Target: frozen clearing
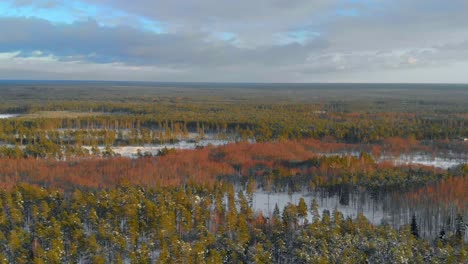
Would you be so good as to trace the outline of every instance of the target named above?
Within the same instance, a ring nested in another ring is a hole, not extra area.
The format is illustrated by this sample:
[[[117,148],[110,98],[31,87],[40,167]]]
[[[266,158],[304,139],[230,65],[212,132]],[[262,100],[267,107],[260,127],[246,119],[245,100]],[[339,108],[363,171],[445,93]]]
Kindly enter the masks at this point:
[[[256,191],[253,197],[253,207],[254,211],[260,211],[267,216],[271,216],[276,204],[280,210],[286,206],[289,203],[297,205],[299,202],[300,198],[304,198],[306,204],[310,207],[311,202],[314,197],[319,205],[318,210],[321,216],[323,210],[328,210],[331,214],[335,208],[342,213],[346,217],[356,218],[359,212],[360,212],[371,222],[375,224],[380,224],[384,220],[389,219],[391,215],[385,215],[382,204],[374,202],[372,199],[361,199],[360,203],[351,200],[349,205],[340,204],[338,195],[327,197],[312,193],[294,193],[290,194],[286,193],[273,193],[269,194],[263,191]],[[312,217],[309,212],[308,220],[312,222]]]
[[[257,190],[253,196],[252,207],[254,211],[261,212],[268,217],[272,216],[275,206],[277,204],[281,214],[284,207],[290,203],[296,205],[299,203],[300,198],[304,198],[309,210],[307,220],[311,223],[312,217],[310,210],[311,201],[315,198],[319,206],[318,211],[322,217],[323,210],[328,210],[331,216],[335,208],[342,213],[345,218],[350,217],[355,219],[360,212],[372,223],[378,225],[386,223],[395,228],[398,228],[411,222],[412,215],[415,214],[418,219],[424,219],[428,221],[419,221],[420,234],[424,237],[432,238],[436,237],[441,229],[446,223],[444,219],[449,215],[455,211],[451,206],[441,205],[428,209],[427,204],[419,203],[411,206],[407,204],[402,204],[393,199],[392,195],[388,195],[383,198],[378,200],[374,199],[367,193],[354,194],[350,193],[347,200],[346,204],[342,203],[338,194],[330,195],[314,192],[290,193],[268,193],[262,190]],[[467,218],[467,212],[462,210],[463,217]],[[464,239],[468,242],[468,232]]]
[[[464,154],[460,154],[455,156],[453,154],[452,156],[448,155],[447,157],[437,156],[421,153],[414,153],[410,154],[403,154],[399,156],[384,156],[374,159],[378,162],[387,161],[393,162],[396,166],[413,164],[418,165],[432,166],[438,168],[447,169],[461,164],[468,163],[468,155]],[[329,156],[337,155],[340,156],[350,155],[351,156],[359,157],[360,153],[358,152],[336,152],[334,153],[320,153],[320,155]]]
[[[403,155],[398,158],[394,160],[393,161],[395,165],[396,165],[418,164],[428,166],[432,166],[445,169],[465,163],[467,163],[467,158],[457,158],[453,159],[437,157],[433,157],[421,155],[415,155],[409,156]]]
[[[179,149],[194,149],[197,147],[204,147],[209,145],[220,146],[235,142],[232,140],[223,140],[211,138],[209,138],[198,141],[183,140],[173,144],[150,145],[136,146],[132,146],[112,147],[112,149],[115,153],[125,157],[135,158],[138,157],[138,150],[143,155],[146,153],[153,155],[157,155],[159,151],[165,148],[172,149],[170,148]],[[396,157],[386,156],[381,157],[376,160],[377,162],[390,161],[397,165],[420,164],[418,165],[433,166],[439,168],[446,169],[461,164],[468,163],[468,156],[464,155],[449,158],[444,157],[427,155],[426,154],[414,153],[416,154],[402,155]],[[360,153],[355,152],[351,153],[319,153],[324,156],[341,155],[346,155],[359,156]],[[105,147],[100,147],[101,152]]]
[[[204,147],[209,145],[218,146],[225,145],[233,141],[223,140],[209,139],[205,139],[197,142],[187,141],[180,141],[176,143],[172,144],[150,145],[137,146],[133,146],[113,147],[112,149],[115,153],[120,155],[123,157],[137,158],[139,150],[141,154],[148,153],[152,155],[157,155],[159,151],[165,148],[172,149],[172,148],[177,149],[194,149],[197,147]],[[100,147],[101,151],[105,149],[104,147]]]
[[[210,145],[219,146],[234,142],[229,140],[208,139],[204,139],[197,142],[189,141],[179,141],[178,143],[170,144],[153,145],[133,146],[114,147],[112,148],[115,153],[125,157],[136,158],[139,150],[142,154],[149,153],[152,155],[157,155],[159,151],[165,148],[172,149],[170,148],[179,149],[194,149],[197,147],[202,147]],[[467,158],[452,158],[434,157],[427,155],[415,154],[413,155],[402,155],[398,157],[388,157],[377,159],[378,162],[386,160],[391,161],[396,165],[419,164],[419,165],[432,166],[445,169],[465,163],[467,163]],[[104,147],[100,147],[101,151],[105,148]],[[333,154],[324,154],[328,156]]]
[[[19,114],[0,114],[0,119],[14,118],[15,117],[19,116]]]

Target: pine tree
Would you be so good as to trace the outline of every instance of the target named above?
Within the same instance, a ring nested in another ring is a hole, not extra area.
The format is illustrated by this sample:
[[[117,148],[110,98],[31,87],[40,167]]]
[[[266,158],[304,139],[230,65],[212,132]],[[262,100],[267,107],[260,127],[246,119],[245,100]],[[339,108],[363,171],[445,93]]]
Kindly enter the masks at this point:
[[[319,206],[315,198],[314,198],[311,203],[310,209],[312,217],[313,217],[313,221],[315,222],[320,220],[320,217],[318,209],[319,209]]]
[[[418,227],[416,219],[415,214],[413,214],[411,222],[411,231],[412,235],[416,238],[419,238],[419,234]]]
[[[326,225],[330,225],[331,220],[330,217],[330,211],[326,209],[324,209],[322,213],[322,223]]]
[[[456,236],[459,240],[463,240],[463,239],[465,235],[466,228],[466,224],[464,222],[462,215],[459,213],[458,213],[455,219],[456,230],[455,234]]]
[[[249,201],[250,206],[252,206],[253,202],[253,199],[254,193],[256,189],[256,183],[253,179],[249,179],[246,190]]]
[[[442,228],[439,234],[439,239],[441,240],[445,240],[445,237],[446,233],[444,228]]]
[[[290,228],[295,229],[297,225],[298,215],[297,207],[293,204],[290,203],[284,208],[283,213],[283,222],[285,226]]]
[[[281,219],[280,218],[280,212],[277,202],[275,205],[275,209],[274,207],[272,218],[275,220]]]
[[[304,223],[304,221],[307,217],[308,213],[308,209],[306,204],[303,198],[301,197],[298,204],[297,209],[298,216]]]
[[[249,242],[250,236],[248,226],[246,219],[246,218],[244,215],[240,214],[238,219],[237,230],[237,238],[239,243],[243,246]]]

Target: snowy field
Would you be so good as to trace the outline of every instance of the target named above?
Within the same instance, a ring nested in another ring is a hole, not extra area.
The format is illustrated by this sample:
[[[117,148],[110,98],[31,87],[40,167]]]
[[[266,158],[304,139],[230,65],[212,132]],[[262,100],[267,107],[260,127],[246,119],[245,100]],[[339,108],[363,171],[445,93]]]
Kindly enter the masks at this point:
[[[371,222],[375,224],[381,224],[383,220],[387,220],[390,219],[390,215],[385,215],[383,209],[383,204],[381,203],[374,202],[374,200],[369,198],[363,199],[350,199],[349,204],[347,205],[340,204],[338,195],[327,197],[312,193],[294,193],[290,194],[286,193],[269,193],[262,191],[257,191],[253,197],[253,207],[254,211],[261,211],[266,216],[271,216],[276,205],[278,205],[280,211],[289,203],[297,205],[299,202],[300,198],[305,198],[304,199],[309,208],[314,197],[319,205],[319,210],[320,216],[324,210],[329,210],[331,215],[335,208],[343,214],[345,218],[347,217],[356,218],[359,212],[360,212]],[[312,221],[312,217],[309,213],[308,218],[309,222]]]
[[[340,203],[339,195],[333,195],[329,196],[311,192],[295,193],[290,194],[286,193],[269,193],[259,190],[254,193],[252,204],[253,210],[258,212],[261,211],[266,216],[271,217],[276,204],[280,210],[280,214],[282,214],[282,209],[289,203],[297,205],[299,201],[303,197],[309,209],[307,220],[311,223],[312,217],[310,210],[311,201],[315,198],[319,206],[318,210],[321,217],[324,210],[328,210],[331,216],[335,208],[343,214],[345,218],[350,217],[355,219],[360,212],[372,223],[378,225],[386,223],[395,228],[398,228],[411,222],[412,215],[415,214],[418,219],[430,219],[430,221],[423,221],[419,223],[420,230],[420,234],[424,237],[432,238],[437,236],[441,228],[445,223],[443,215],[448,213],[452,209],[444,209],[444,205],[436,210],[428,210],[427,205],[422,204],[415,207],[411,208],[403,204],[396,204],[390,194],[381,200],[374,200],[368,193],[354,194],[350,194],[349,201],[347,205]],[[468,233],[466,233],[464,239],[468,242]],[[468,217],[467,212],[463,212],[464,218]]]
[[[465,163],[468,163],[468,157],[462,158],[451,158],[433,157],[426,155],[403,155],[393,160],[394,164],[396,165],[417,164],[436,167],[445,169]]]
[[[396,165],[406,165],[413,164],[418,165],[433,166],[438,168],[447,169],[461,164],[468,163],[468,155],[464,154],[454,155],[447,155],[447,157],[440,155],[432,155],[421,153],[414,153],[409,155],[403,154],[399,156],[383,156],[376,159],[377,162],[389,161],[394,163]],[[342,156],[349,155],[359,157],[361,152],[353,151],[355,152],[344,152],[324,153],[320,153],[320,155],[327,156],[331,156],[335,155]]]
[[[189,140],[182,140],[176,143],[170,144],[147,145],[137,146],[126,146],[110,147],[114,152],[122,157],[137,158],[139,152],[143,155],[147,154],[156,155],[164,148],[173,149],[194,149],[198,147],[204,147],[209,145],[216,146],[222,146],[236,141],[231,140],[207,139],[197,141]],[[445,169],[459,165],[468,163],[468,155],[461,155],[457,157],[447,157],[418,154],[414,154],[412,155],[403,155],[396,157],[391,157],[387,156],[376,159],[377,162],[388,161],[392,162],[396,165],[406,165],[410,164],[430,166]],[[320,153],[320,155],[328,156],[337,155],[345,155],[345,153]],[[15,145],[7,144],[0,144],[0,146],[13,147]],[[100,146],[98,147],[101,152],[105,150],[105,146]],[[91,150],[92,146],[82,146],[86,149]],[[20,146],[20,148],[24,148],[24,146]]]
[[[217,146],[224,145],[235,142],[231,140],[204,139],[197,142],[183,140],[173,144],[150,145],[114,147],[112,148],[115,153],[125,157],[136,158],[139,149],[143,155],[145,152],[154,155],[158,154],[158,151],[165,148],[172,149],[170,148],[179,149],[194,149],[198,146],[202,147],[210,145]],[[433,156],[421,154],[415,154],[411,155],[402,155],[398,157],[382,157],[376,160],[377,162],[386,161],[391,161],[396,165],[418,164],[421,165],[432,166],[445,169],[468,162],[468,158],[465,154],[463,157],[452,158],[448,158],[437,156]],[[343,153],[323,153],[323,155],[331,156],[332,155],[343,155]],[[360,154],[354,153],[350,154],[357,156]],[[99,148],[103,150],[104,146]]]
[[[117,154],[123,157],[135,158],[138,157],[139,150],[141,154],[149,153],[152,155],[157,155],[159,151],[165,148],[172,149],[172,148],[177,149],[194,149],[197,147],[204,147],[209,145],[218,146],[225,145],[233,141],[226,140],[208,139],[204,139],[197,142],[189,141],[180,141],[176,143],[172,144],[149,145],[137,146],[132,146],[112,147],[112,150]],[[106,148],[102,146],[98,148],[102,151]],[[84,148],[91,149],[90,145]]]
[[[19,116],[19,114],[0,114],[0,119],[4,119],[11,118]]]

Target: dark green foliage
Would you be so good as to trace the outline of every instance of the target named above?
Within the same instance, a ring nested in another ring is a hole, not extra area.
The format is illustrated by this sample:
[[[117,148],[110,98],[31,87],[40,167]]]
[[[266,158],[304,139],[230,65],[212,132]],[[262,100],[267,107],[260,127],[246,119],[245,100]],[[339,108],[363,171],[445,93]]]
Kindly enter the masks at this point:
[[[410,227],[411,227],[411,231],[412,235],[416,238],[419,238],[419,233],[418,226],[415,214],[413,214]]]

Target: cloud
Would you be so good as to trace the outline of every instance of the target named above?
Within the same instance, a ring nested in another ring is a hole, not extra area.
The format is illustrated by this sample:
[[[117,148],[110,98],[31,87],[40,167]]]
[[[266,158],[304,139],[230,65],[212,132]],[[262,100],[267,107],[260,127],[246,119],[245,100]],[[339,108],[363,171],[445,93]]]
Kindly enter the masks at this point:
[[[309,52],[326,48],[326,41],[318,40],[304,44],[292,43],[252,48],[240,48],[225,41],[211,41],[208,35],[200,33],[191,34],[187,33],[177,34],[171,33],[157,34],[136,30],[130,27],[121,26],[113,27],[102,27],[92,20],[70,24],[64,24],[56,25],[43,20],[35,19],[0,18],[0,27],[3,28],[0,38],[0,52],[7,52],[21,51],[18,56],[29,57],[33,51],[38,51],[53,55],[64,61],[71,61],[75,60],[99,63],[111,63],[118,62],[133,65],[161,65],[174,67],[207,66],[219,66],[249,63],[256,64],[266,64],[277,63],[284,64],[299,63],[305,60]]]
[[[371,6],[356,5],[361,15],[354,17],[342,17],[319,26],[330,35],[330,40],[337,49],[358,51],[363,50],[376,49],[387,50],[394,49],[425,48],[444,43],[460,42],[468,39],[468,15],[468,1],[462,0],[441,1],[437,0],[414,0],[410,1],[398,0],[396,1],[377,1]]]
[[[254,1],[244,0],[232,1],[206,0],[202,1],[194,0],[139,0],[138,4],[125,0],[83,0],[90,4],[104,6],[111,6],[132,14],[136,14],[152,20],[160,21],[165,24],[165,29],[170,32],[231,32],[237,34],[240,45],[250,47],[267,45],[272,42],[272,35],[290,30],[298,25],[305,24],[333,8],[340,1],[332,0],[297,0],[293,1],[283,0],[260,0]]]
[[[59,65],[77,71],[82,78],[138,78],[159,80],[240,81],[300,81],[367,80],[399,75],[409,80],[425,80],[427,73],[441,72],[439,79],[444,82],[460,77],[454,75],[468,58],[468,0],[421,0],[407,1],[361,0],[357,1],[339,0],[261,0],[255,1],[183,0],[141,0],[137,1],[117,0],[86,0],[76,1],[47,0],[39,1],[17,0],[10,2],[23,12],[0,14],[0,53],[9,54],[9,59],[2,58],[4,76],[8,59],[17,71],[24,70],[35,76],[45,71],[44,76],[71,76],[70,72],[60,69]],[[72,19],[62,19],[59,15],[63,8]],[[35,14],[26,12],[31,7],[42,11]]]
[[[289,22],[295,22],[309,18],[326,8],[334,5],[336,1],[322,0],[314,0],[316,1],[302,0],[291,1],[285,0],[264,0],[250,1],[246,0],[230,1],[208,0],[201,1],[195,0],[161,0],[157,1],[149,0],[139,0],[138,4],[125,0],[84,0],[89,3],[94,4],[112,6],[131,13],[142,15],[148,18],[172,22],[178,26],[190,28],[194,24],[198,27],[215,27],[219,25],[230,27],[246,28],[250,26],[257,26],[254,22],[262,22],[266,27],[279,26],[282,28]]]
[[[24,76],[29,77],[26,79],[47,79],[70,80],[141,80],[154,80],[155,78],[168,81],[177,78],[184,74],[184,70],[153,66],[132,66],[119,63],[99,63],[75,61],[63,61],[53,55],[32,57],[24,57],[18,56],[18,52],[13,53],[0,53],[0,79],[25,79]]]

